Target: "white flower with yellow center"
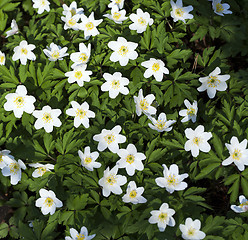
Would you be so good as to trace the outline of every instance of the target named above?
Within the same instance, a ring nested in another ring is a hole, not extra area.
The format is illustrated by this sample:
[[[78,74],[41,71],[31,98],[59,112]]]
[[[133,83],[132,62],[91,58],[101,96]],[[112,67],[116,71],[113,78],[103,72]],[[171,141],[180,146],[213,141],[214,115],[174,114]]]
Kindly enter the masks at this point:
[[[56,197],[55,193],[51,190],[47,191],[46,189],[41,189],[40,188],[39,193],[41,197],[40,198],[36,200],[35,205],[37,207],[41,207],[41,211],[43,215],[47,215],[49,212],[51,216],[52,215],[55,213],[56,208],[62,207],[63,205],[63,203],[57,198]]]
[[[186,122],[190,120],[192,120],[193,123],[196,122],[196,118],[198,109],[197,105],[197,101],[195,101],[194,99],[193,104],[189,104],[191,103],[186,99],[185,98],[184,103],[187,108],[188,109],[181,110],[179,111],[179,115],[185,117],[180,121],[182,122]]]
[[[68,12],[70,12],[72,16],[77,15],[83,14],[84,13],[84,9],[82,8],[77,8],[77,4],[74,0],[70,5],[69,7],[65,4],[61,5],[63,6],[63,10],[62,14],[66,16]]]
[[[89,60],[89,59],[91,52],[91,44],[89,43],[87,48],[86,45],[84,43],[80,43],[79,46],[79,52],[72,53],[70,56],[70,59],[74,62],[72,66],[70,67],[75,68],[77,66],[83,65],[87,63]]]
[[[35,110],[34,103],[37,100],[32,96],[27,95],[27,90],[25,86],[23,85],[18,85],[15,93],[10,93],[5,96],[5,97],[7,101],[4,105],[4,109],[7,111],[13,111],[16,118],[21,118],[23,114],[23,112],[30,114]]]
[[[87,66],[85,63],[84,65],[76,66],[73,70],[73,71],[66,72],[65,75],[66,76],[68,77],[68,82],[71,83],[77,82],[77,83],[81,88],[84,84],[84,82],[89,82],[90,80],[90,76],[92,73],[92,71],[90,71],[86,70]]]
[[[107,147],[111,152],[116,153],[117,153],[119,149],[119,143],[123,143],[126,141],[126,137],[118,133],[122,132],[121,131],[121,126],[117,125],[111,130],[103,129],[100,134],[97,134],[93,136],[93,140],[98,141],[98,150],[100,151],[104,151]]]
[[[6,37],[7,39],[10,35],[11,36],[18,33],[19,29],[18,30],[18,26],[15,20],[13,19],[11,23],[11,30],[7,31],[6,34],[7,34]]]
[[[84,32],[84,36],[87,41],[90,37],[91,36],[95,36],[99,34],[99,32],[96,27],[103,21],[103,19],[97,20],[94,19],[94,12],[92,12],[89,17],[87,17],[84,15],[80,15],[82,23],[79,24],[80,28],[80,30],[83,30]]]
[[[212,137],[212,134],[209,132],[204,132],[204,126],[200,125],[194,130],[190,129],[192,128],[187,128],[185,131],[185,133],[186,137],[190,140],[186,141],[184,148],[187,151],[191,151],[191,153],[193,157],[197,157],[199,155],[199,151],[208,152],[211,150],[211,147],[207,141]]]
[[[141,66],[148,68],[147,69],[144,74],[144,77],[147,78],[151,77],[153,75],[155,77],[156,81],[161,82],[164,74],[169,74],[169,71],[165,66],[164,62],[160,60],[152,58],[149,59],[151,60],[146,61],[141,63]]]
[[[2,172],[3,176],[10,176],[10,182],[12,185],[16,185],[21,179],[21,169],[25,170],[26,168],[26,167],[22,160],[19,159],[18,161],[14,160],[14,159],[9,157],[5,157],[4,159],[4,163],[7,165],[2,169]]]
[[[31,167],[37,168],[33,171],[32,176],[32,177],[37,178],[42,176],[47,172],[49,172],[54,169],[54,165],[50,164],[43,164],[37,163],[33,163],[28,165]]]
[[[119,93],[126,95],[129,93],[129,89],[126,87],[125,86],[129,84],[129,80],[126,78],[121,76],[123,75],[119,72],[115,72],[113,75],[106,73],[103,74],[103,78],[107,81],[101,85],[101,90],[104,91],[109,91],[109,97],[113,99],[117,97]]]
[[[5,160],[8,161],[8,159],[14,160],[14,158],[11,154],[10,156],[10,151],[8,150],[4,150],[0,151],[0,169],[2,169],[6,166],[7,166],[5,162]]]
[[[130,202],[134,204],[142,203],[146,203],[147,201],[147,199],[140,195],[142,195],[144,191],[144,188],[142,187],[138,187],[137,189],[136,183],[134,181],[130,181],[127,187],[126,193],[122,198],[123,202],[128,203]]]
[[[164,175],[163,177],[159,177],[155,179],[156,184],[161,187],[166,189],[169,193],[173,193],[175,191],[180,191],[185,189],[186,187],[187,189],[187,183],[182,181],[189,176],[187,173],[179,175],[179,169],[177,165],[176,164],[172,164],[168,170],[167,166],[164,164],[162,165],[164,169],[163,174]]]
[[[191,218],[187,218],[185,222],[185,224],[181,224],[180,223],[179,228],[182,233],[182,238],[186,240],[200,240],[205,238],[206,236],[206,234],[204,232],[200,231],[201,225],[201,224],[200,220],[197,219],[193,221]]]
[[[61,48],[61,47],[53,43],[51,43],[49,48],[47,45],[47,49],[43,49],[43,51],[48,58],[49,56],[49,59],[50,61],[63,60],[63,57],[70,55],[67,53],[66,52],[68,48],[66,47]]]
[[[247,140],[245,139],[240,143],[239,144],[238,138],[233,136],[231,139],[230,144],[225,143],[225,145],[227,148],[229,152],[230,156],[222,162],[222,165],[226,166],[231,164],[233,163],[237,166],[240,171],[243,171],[245,167],[245,165],[248,165],[248,153],[247,144]]]
[[[93,239],[96,235],[97,234],[89,235],[88,237],[88,231],[86,227],[84,226],[83,226],[80,231],[80,233],[73,228],[70,228],[70,233],[71,237],[66,236],[65,239],[66,240],[89,240]]]
[[[111,41],[108,43],[108,47],[114,51],[111,55],[109,59],[113,62],[117,62],[118,60],[121,66],[126,66],[128,63],[129,59],[134,60],[138,57],[138,53],[134,50],[137,48],[138,44],[133,42],[128,42],[125,38],[121,37],[118,37],[117,41]]]
[[[217,90],[220,91],[224,91],[227,89],[227,85],[225,81],[227,81],[230,77],[231,76],[227,74],[225,75],[218,75],[222,72],[221,71],[219,67],[216,67],[214,71],[210,73],[208,77],[205,77],[199,78],[199,80],[202,84],[201,86],[196,89],[200,92],[207,90],[207,95],[208,93],[209,98],[214,98]]]
[[[141,88],[139,91],[138,97],[134,96],[134,101],[136,105],[136,112],[139,117],[142,113],[142,112],[146,115],[152,115],[156,114],[156,108],[152,106],[151,105],[154,100],[155,100],[155,96],[152,94],[150,94],[145,97],[143,95],[143,91]]]
[[[124,0],[111,0],[111,4],[110,2],[108,5],[109,8],[113,8],[114,6],[118,6],[119,9],[122,9],[124,5]]]
[[[129,17],[132,21],[133,22],[130,26],[129,24],[129,29],[138,31],[137,32],[137,33],[141,33],[145,31],[148,25],[151,26],[153,23],[154,21],[151,17],[150,19],[150,14],[147,12],[143,12],[139,7],[136,12],[136,14],[132,13]]]
[[[224,14],[232,14],[232,11],[228,10],[230,7],[230,5],[226,3],[223,3],[222,5],[221,0],[213,0],[212,2],[212,6],[214,11],[217,15],[224,16]]]
[[[117,175],[118,169],[117,165],[110,170],[109,171],[109,166],[104,172],[104,176],[99,180],[98,184],[104,188],[102,190],[103,196],[107,197],[109,196],[111,192],[118,195],[122,194],[122,190],[120,186],[126,184],[127,180],[127,178],[126,177],[121,175]]]
[[[5,55],[6,54],[0,51],[0,65],[5,65],[5,59],[6,61]]]
[[[38,8],[38,14],[42,14],[45,10],[48,12],[50,11],[50,2],[47,0],[32,0],[34,4],[33,3],[33,8]]]
[[[27,61],[27,59],[32,60],[36,60],[36,56],[35,55],[32,51],[33,50],[36,48],[35,45],[31,44],[28,44],[27,41],[24,40],[20,42],[19,46],[16,46],[14,49],[14,53],[13,58],[12,56],[13,61],[17,61],[19,59],[22,65],[26,65]]]
[[[78,22],[80,18],[80,15],[72,15],[72,13],[71,12],[67,12],[66,16],[65,17],[63,16],[62,15],[61,20],[65,22],[64,29],[66,30],[68,29],[79,30],[79,26]]]
[[[118,6],[116,5],[114,5],[111,10],[111,14],[104,14],[103,16],[108,18],[118,24],[123,24],[121,23],[127,19],[129,18],[124,16],[126,15],[126,10],[119,10]]]
[[[60,127],[62,123],[61,122],[58,117],[61,113],[61,110],[59,109],[51,109],[51,107],[47,105],[42,108],[42,110],[36,110],[33,112],[33,116],[37,118],[37,119],[34,125],[35,128],[38,129],[44,128],[47,133],[49,133],[53,131],[53,126],[58,127]]]
[[[167,122],[166,114],[164,113],[160,113],[158,117],[158,120],[157,120],[154,118],[150,116],[149,115],[149,119],[152,121],[152,125],[151,123],[148,123],[148,125],[150,128],[159,132],[169,131],[173,128],[170,126],[176,122],[175,120],[168,120]]]
[[[175,221],[173,217],[171,217],[175,214],[175,210],[171,209],[167,203],[163,203],[160,207],[159,210],[154,210],[150,212],[152,216],[150,217],[148,221],[152,224],[156,224],[157,223],[159,230],[160,231],[162,232],[166,230],[165,229],[167,225],[173,227],[175,226]]]
[[[78,154],[81,160],[81,162],[82,166],[86,168],[87,170],[92,171],[93,171],[94,168],[99,168],[101,167],[101,163],[94,161],[99,157],[99,153],[96,151],[91,153],[90,151],[90,147],[88,146],[84,148],[84,153],[80,150],[78,150]]]
[[[182,0],[177,0],[175,4],[174,1],[171,0],[170,2],[171,4],[172,10],[170,14],[173,19],[174,22],[177,22],[179,20],[183,21],[185,24],[185,20],[188,19],[192,19],[193,17],[193,15],[188,13],[193,10],[193,7],[191,5],[186,7],[183,7],[183,5]]]
[[[134,144],[129,144],[126,149],[119,149],[119,151],[117,153],[121,159],[117,161],[117,164],[118,168],[125,168],[129,176],[133,176],[135,173],[135,169],[139,170],[137,171],[142,171],[144,168],[142,161],[146,159],[146,158],[145,154],[138,152]]]
[[[246,199],[244,195],[240,195],[239,198],[240,205],[236,206],[238,205],[231,205],[231,208],[234,212],[239,213],[247,212],[248,210],[248,199]]]

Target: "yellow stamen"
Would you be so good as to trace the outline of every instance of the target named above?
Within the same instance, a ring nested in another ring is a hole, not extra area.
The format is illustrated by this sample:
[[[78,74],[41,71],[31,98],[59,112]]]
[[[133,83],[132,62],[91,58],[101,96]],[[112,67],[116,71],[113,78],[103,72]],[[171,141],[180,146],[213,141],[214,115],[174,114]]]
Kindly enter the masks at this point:
[[[84,162],[86,165],[92,162],[92,158],[90,157],[86,157],[84,160]]]
[[[243,206],[247,206],[248,205],[248,201],[247,201],[243,203],[238,206],[242,208]]]
[[[115,142],[115,137],[112,133],[110,134],[109,134],[105,136],[104,135],[104,140],[108,143],[106,144],[111,144],[114,140]]]
[[[76,15],[76,9],[74,8],[70,10],[72,16]]]
[[[159,63],[154,63],[152,66],[152,70],[155,72],[159,70],[160,68],[160,67]]]
[[[54,201],[52,201],[54,200],[49,197],[47,197],[45,201],[45,205],[49,207],[51,207],[52,206]]]
[[[58,59],[60,55],[59,51],[55,50],[52,54],[53,55],[51,55],[53,59]]]
[[[80,79],[83,75],[81,71],[76,71],[74,76],[76,77],[74,78]]]
[[[77,116],[81,119],[83,119],[86,115],[86,111],[85,111],[81,109],[77,109],[76,113],[76,117]]]
[[[113,89],[117,89],[120,88],[120,84],[119,80],[113,80],[112,83],[112,87]]]
[[[239,149],[235,149],[232,155],[232,158],[235,160],[240,160],[240,159],[242,155],[241,151]]]
[[[162,212],[163,213],[160,213],[158,217],[160,221],[164,222],[165,221],[167,220],[167,216],[169,216],[167,214]]]
[[[224,9],[221,3],[217,3],[216,6],[216,11],[219,13],[224,11]]]
[[[174,173],[173,175],[169,175],[167,179],[168,186],[169,185],[171,185],[176,186],[177,184],[177,178],[175,178]]]
[[[195,144],[198,146],[201,140],[200,138],[196,137],[194,137],[193,142]]]
[[[195,109],[191,107],[192,108],[187,109],[187,115],[192,116],[196,115],[195,114]]]
[[[47,170],[47,169],[43,167],[39,167],[38,170],[39,175],[42,175],[40,176],[44,175],[44,174]]]
[[[118,52],[120,55],[125,56],[128,52],[128,48],[125,46],[121,46]]]
[[[113,19],[118,20],[119,20],[119,19],[121,16],[121,14],[116,12],[114,13],[113,14]]]
[[[147,23],[145,19],[141,17],[138,19],[138,23],[141,25],[145,26]]]
[[[159,119],[155,125],[158,129],[163,130],[165,126],[166,122],[167,121],[160,120]]]
[[[49,113],[44,113],[43,116],[43,118],[42,118],[45,123],[49,123],[52,119],[51,114]]]
[[[193,236],[194,235],[196,230],[195,229],[195,228],[190,227],[188,231],[188,235],[191,236]]]
[[[147,99],[144,99],[140,101],[140,108],[144,110],[148,110],[149,103],[145,100]]]
[[[111,185],[112,185],[117,182],[116,177],[117,176],[112,174],[106,178],[106,182]]]
[[[220,82],[220,80],[217,80],[219,79],[215,76],[210,76],[208,79],[208,83],[207,81],[208,87],[213,87],[214,88],[218,86]]]
[[[121,3],[122,0],[115,0],[116,5],[117,4]]]
[[[94,24],[92,22],[88,22],[85,26],[87,29],[88,30],[92,30],[94,28]]]
[[[181,8],[177,8],[175,11],[175,15],[176,15],[180,17],[182,17],[184,13],[183,9]]]
[[[0,62],[3,63],[5,59],[5,57],[4,56],[0,56]]]
[[[135,198],[137,196],[137,192],[134,190],[132,190],[129,195],[130,198]]]
[[[82,63],[84,63],[88,60],[88,56],[86,54],[82,53],[81,52],[79,59]]]
[[[10,169],[10,173],[14,174],[18,174],[17,173],[20,169],[19,165],[17,163],[13,162],[14,163],[11,163],[9,167]]]
[[[70,26],[74,26],[76,24],[76,20],[72,18],[68,21],[68,23]]]
[[[127,163],[132,164],[133,163],[135,159],[134,155],[130,154],[126,157],[126,162],[129,162]]]
[[[17,108],[20,108],[24,106],[24,98],[19,96],[20,97],[16,97],[14,101],[14,102],[17,106]]]

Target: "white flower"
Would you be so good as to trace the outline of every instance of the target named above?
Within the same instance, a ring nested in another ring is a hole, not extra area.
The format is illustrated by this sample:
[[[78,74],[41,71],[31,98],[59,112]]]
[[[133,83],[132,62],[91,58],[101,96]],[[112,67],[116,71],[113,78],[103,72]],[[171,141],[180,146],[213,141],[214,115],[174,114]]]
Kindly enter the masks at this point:
[[[157,120],[154,118],[149,116],[149,118],[152,122],[152,124],[150,123],[148,123],[148,125],[150,128],[159,132],[167,131],[167,132],[171,130],[173,128],[170,126],[176,122],[175,120],[168,120],[167,122],[166,114],[164,113],[160,113],[159,117],[158,115],[158,120]]]
[[[152,216],[150,217],[148,221],[152,224],[156,224],[157,223],[159,230],[159,231],[163,232],[165,229],[167,225],[172,227],[175,226],[175,221],[173,217],[172,217],[175,213],[176,212],[172,209],[168,207],[170,206],[166,203],[164,203],[160,206],[159,210],[154,210],[150,212]]]
[[[163,61],[157,59],[151,58],[147,61],[141,63],[141,66],[148,68],[147,69],[144,74],[144,77],[147,78],[151,77],[153,75],[155,77],[156,81],[161,82],[163,78],[163,74],[169,74],[169,70],[165,67],[164,67],[165,65]]]
[[[225,81],[227,81],[230,77],[230,75],[218,75],[222,72],[221,71],[219,67],[216,67],[214,71],[210,73],[208,77],[205,77],[199,78],[199,80],[202,84],[201,86],[196,89],[200,92],[207,90],[207,95],[208,93],[209,98],[214,98],[217,90],[220,91],[224,91],[227,89],[227,85]]]
[[[21,179],[21,169],[25,170],[26,168],[26,167],[22,160],[19,159],[18,162],[12,158],[8,157],[9,158],[5,157],[4,160],[4,161],[6,165],[2,170],[3,177],[4,176],[10,176],[10,182],[12,185],[16,185]]]
[[[109,97],[113,99],[117,97],[119,93],[126,95],[129,93],[129,89],[126,87],[125,86],[129,84],[129,80],[126,78],[121,76],[123,75],[119,72],[115,72],[113,75],[106,73],[103,74],[103,78],[107,81],[101,85],[101,90],[104,91],[109,91]]]
[[[122,198],[123,202],[128,203],[130,202],[134,204],[142,203],[146,203],[147,201],[147,199],[140,195],[142,195],[144,191],[144,188],[142,187],[138,187],[137,189],[136,183],[134,181],[130,181],[127,187],[127,192]]]
[[[0,51],[0,65],[5,65],[5,59],[6,61],[5,55],[6,54]]]
[[[124,0],[111,0],[111,3],[108,4],[108,7],[111,8],[112,8],[117,5],[119,9],[122,9],[124,5]]]
[[[187,173],[179,175],[179,169],[177,165],[176,164],[172,164],[169,169],[167,167],[164,163],[163,166],[164,170],[163,173],[164,177],[160,177],[155,179],[156,184],[161,187],[166,189],[169,193],[174,193],[172,192],[177,191],[184,190],[186,187],[187,189],[187,183],[182,181],[189,176],[188,175]]]
[[[185,98],[184,103],[187,108],[188,109],[181,110],[179,111],[179,115],[185,117],[180,121],[182,122],[186,122],[190,120],[192,120],[193,123],[196,122],[196,118],[198,109],[197,105],[197,101],[195,101],[194,99],[193,104],[189,104],[191,103],[186,99]]]
[[[230,7],[230,5],[226,3],[223,3],[222,5],[221,0],[213,0],[212,2],[212,6],[214,11],[217,15],[224,16],[224,14],[232,14],[232,11],[228,10]]]
[[[201,224],[200,220],[197,219],[193,221],[191,218],[187,218],[185,222],[185,224],[181,224],[180,223],[179,228],[182,233],[182,238],[186,240],[200,240],[205,238],[206,236],[206,234],[204,232],[200,231]]]
[[[19,46],[16,46],[14,49],[14,53],[13,58],[12,56],[13,61],[17,61],[19,58],[22,65],[26,65],[27,61],[27,59],[32,60],[36,60],[36,58],[35,54],[31,51],[35,49],[35,45],[31,44],[28,44],[27,41],[24,40],[20,42]]]
[[[150,19],[150,14],[148,12],[144,12],[139,8],[138,8],[136,14],[132,13],[129,17],[132,21],[133,22],[130,26],[129,24],[129,29],[138,31],[137,32],[137,33],[141,33],[145,31],[146,31],[147,25],[151,26],[153,23],[154,21],[151,17]]]
[[[138,44],[133,42],[128,42],[125,38],[121,37],[118,37],[117,41],[111,41],[108,43],[108,47],[114,51],[111,55],[109,59],[113,62],[117,62],[118,60],[121,66],[126,66],[128,63],[129,59],[134,60],[138,57],[138,53],[134,50],[137,48]]]
[[[87,63],[89,59],[91,51],[91,44],[89,43],[87,48],[86,45],[84,43],[80,43],[79,46],[79,52],[72,53],[70,56],[70,59],[74,62],[72,66],[70,67],[74,68],[78,65],[82,65]]]
[[[23,112],[30,114],[35,110],[34,103],[37,100],[32,96],[27,95],[27,90],[25,86],[23,85],[18,85],[15,93],[10,93],[5,96],[5,97],[7,101],[4,105],[4,109],[7,111],[13,111],[16,118],[21,118],[23,114]]]
[[[6,38],[8,38],[8,37],[18,33],[18,26],[15,20],[13,19],[11,23],[11,30],[10,30],[5,33],[7,34]]]
[[[33,163],[28,165],[31,167],[37,168],[37,169],[33,171],[32,176],[32,177],[37,178],[42,176],[47,172],[54,169],[54,165],[50,164],[45,164]]]
[[[187,128],[185,131],[185,133],[186,137],[190,140],[186,141],[186,142],[184,147],[186,151],[191,151],[191,153],[193,157],[197,157],[199,154],[199,150],[200,150],[204,152],[208,152],[211,150],[211,146],[209,145],[207,141],[212,137],[212,134],[209,132],[204,132],[204,126],[200,125],[194,130],[190,129],[192,128]]]
[[[244,195],[240,195],[239,198],[240,205],[236,206],[237,205],[231,205],[231,209],[235,212],[238,213],[242,213],[248,211],[248,201],[245,197]]]
[[[70,233],[71,237],[66,236],[65,239],[66,240],[89,240],[93,239],[96,235],[97,234],[89,235],[88,237],[88,231],[86,227],[84,226],[83,226],[80,231],[80,233],[73,228],[70,228]]]
[[[6,166],[7,166],[5,162],[6,161],[8,161],[8,159],[14,160],[14,158],[11,154],[10,156],[10,151],[8,150],[4,150],[0,151],[0,169],[2,169]]]
[[[43,215],[47,215],[49,212],[51,216],[52,215],[55,213],[56,208],[62,207],[63,205],[63,203],[57,198],[56,197],[55,193],[51,190],[48,191],[44,189],[40,189],[39,192],[40,196],[41,196],[40,198],[36,200],[35,205],[37,207],[41,207],[41,211]]]
[[[117,153],[119,149],[119,143],[123,143],[126,141],[126,137],[118,133],[122,132],[121,131],[121,126],[117,125],[111,130],[103,129],[100,134],[95,135],[93,136],[93,140],[98,141],[98,150],[100,151],[104,151],[107,147],[111,152],[116,153]]]
[[[78,150],[78,154],[81,160],[81,162],[82,166],[86,168],[87,170],[92,171],[93,171],[94,168],[99,168],[101,167],[101,163],[94,161],[99,157],[99,153],[96,151],[91,153],[90,151],[90,147],[88,145],[85,149],[84,154],[82,151]]]
[[[66,53],[67,49],[67,47],[65,47],[61,48],[61,47],[53,43],[51,43],[49,48],[48,46],[47,49],[43,49],[43,53],[44,52],[46,56],[48,56],[50,61],[63,60],[63,57],[67,56],[70,54]]]
[[[145,160],[146,158],[145,154],[138,152],[134,144],[129,144],[126,149],[119,149],[119,151],[117,153],[121,159],[117,161],[117,164],[118,168],[126,168],[127,173],[129,176],[133,176],[135,173],[135,169],[142,171],[144,168],[144,164],[143,166],[142,160]]]
[[[193,10],[193,7],[191,5],[186,7],[183,7],[182,0],[177,0],[176,4],[175,2],[171,0],[170,2],[172,7],[171,16],[172,17],[174,22],[178,22],[176,21],[181,20],[185,23],[185,20],[188,19],[192,19],[193,17],[193,15],[188,13]]]
[[[108,197],[110,194],[112,192],[119,195],[122,194],[122,190],[120,186],[126,184],[127,180],[127,178],[126,177],[121,175],[117,175],[118,169],[117,165],[110,170],[109,171],[109,166],[104,172],[104,176],[99,180],[98,184],[104,188],[102,190],[103,196]]]
[[[48,12],[50,11],[50,2],[47,0],[32,0],[34,4],[33,3],[33,8],[38,8],[38,14],[42,14],[45,10]]]
[[[129,18],[124,16],[126,15],[126,10],[119,10],[118,6],[116,5],[114,5],[111,10],[111,14],[104,14],[103,16],[108,18],[114,21],[115,23],[120,24],[127,19]]]
[[[230,156],[222,162],[222,165],[226,166],[232,164],[230,163],[234,163],[237,166],[240,171],[243,171],[245,167],[243,166],[248,165],[248,154],[247,143],[247,139],[245,139],[240,143],[239,144],[238,138],[233,136],[231,139],[230,144],[225,143],[225,145],[227,148],[229,152]]]
[[[44,128],[47,133],[49,133],[53,131],[53,126],[58,127],[60,127],[62,123],[61,122],[58,117],[61,113],[61,110],[59,109],[51,109],[51,107],[47,105],[42,108],[42,110],[36,110],[33,112],[33,116],[37,118],[37,119],[34,125],[35,128],[38,129]]]
[[[73,101],[71,102],[72,108],[66,110],[66,114],[74,117],[74,125],[77,129],[81,123],[85,128],[89,128],[89,118],[93,118],[95,117],[95,113],[93,111],[89,110],[89,104],[86,102],[82,103],[81,105],[75,101]]]
[[[146,115],[151,115],[156,114],[156,110],[157,111],[155,107],[151,106],[152,102],[155,100],[155,96],[152,94],[150,94],[145,97],[143,95],[143,91],[141,88],[139,91],[138,97],[134,96],[134,101],[136,105],[136,112],[138,116],[140,116],[142,112]]]
[[[82,8],[77,8],[77,4],[74,0],[70,5],[69,7],[65,4],[61,5],[63,6],[63,10],[62,14],[65,15],[67,15],[68,12],[70,12],[72,16],[73,16],[77,14],[82,14],[84,13],[84,9]]]
[[[90,80],[90,76],[92,73],[92,71],[90,71],[86,70],[87,66],[86,64],[78,66],[77,66],[71,71],[65,73],[65,76],[69,77],[68,80],[69,84],[70,83],[78,82],[77,83],[81,88],[84,84],[84,82],[89,82]]]
[[[72,13],[68,11],[65,17],[63,17],[62,15],[61,20],[65,22],[64,29],[66,30],[68,29],[79,30],[79,26],[78,22],[80,18],[80,15],[72,15]]]
[[[81,19],[82,23],[78,24],[80,25],[80,29],[84,31],[84,36],[87,41],[90,37],[91,36],[95,36],[99,34],[99,32],[96,27],[103,21],[103,19],[97,20],[94,19],[94,12],[92,12],[88,18],[85,15],[81,15]]]

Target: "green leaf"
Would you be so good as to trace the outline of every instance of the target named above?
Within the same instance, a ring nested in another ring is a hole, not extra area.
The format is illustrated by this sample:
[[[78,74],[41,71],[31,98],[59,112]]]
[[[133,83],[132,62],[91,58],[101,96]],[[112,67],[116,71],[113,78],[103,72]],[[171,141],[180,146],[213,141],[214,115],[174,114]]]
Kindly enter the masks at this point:
[[[0,226],[0,238],[4,238],[8,235],[8,231],[9,227],[8,224],[4,223],[1,223]]]

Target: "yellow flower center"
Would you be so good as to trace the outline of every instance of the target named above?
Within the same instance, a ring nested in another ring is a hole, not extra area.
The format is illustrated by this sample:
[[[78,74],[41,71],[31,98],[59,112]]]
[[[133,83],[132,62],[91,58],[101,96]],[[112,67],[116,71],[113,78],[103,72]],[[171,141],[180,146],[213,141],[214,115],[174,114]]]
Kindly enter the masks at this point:
[[[191,236],[193,236],[194,235],[196,230],[195,229],[195,228],[190,227],[188,231],[188,235]]]
[[[194,137],[193,142],[195,144],[198,146],[201,140],[199,137]]]
[[[81,234],[79,234],[76,236],[76,240],[84,240],[85,239],[85,235]]]
[[[20,97],[16,97],[14,101],[14,102],[17,106],[17,108],[20,108],[24,106],[24,98],[19,96]]]
[[[68,23],[70,26],[74,26],[76,24],[76,20],[72,18],[68,21]]]
[[[115,0],[116,5],[117,4],[121,3],[122,0]]]
[[[187,109],[187,115],[192,116],[196,115],[195,114],[195,109],[191,107],[190,109]]]
[[[113,89],[117,89],[120,88],[120,84],[119,80],[113,80],[112,83],[112,87]]]
[[[47,197],[45,201],[45,205],[49,207],[51,207],[52,206],[54,201],[52,201],[54,200],[49,197]]]
[[[21,51],[21,53],[27,55],[28,52],[26,48],[22,48]]]
[[[173,186],[177,185],[177,178],[175,178],[174,173],[173,175],[169,175],[167,179],[167,180],[168,185],[173,185]]]
[[[38,170],[39,175],[42,175],[40,176],[44,175],[44,174],[47,170],[47,169],[43,167],[39,167]]]
[[[144,110],[148,110],[149,103],[145,100],[147,99],[144,99],[140,101],[140,108]]]
[[[45,123],[51,123],[49,122],[53,119],[52,118],[50,113],[44,113],[43,116],[43,118],[42,118]]]
[[[76,117],[77,116],[81,119],[83,119],[86,115],[86,111],[85,111],[81,109],[77,109],[76,113]]]
[[[177,8],[175,11],[175,15],[176,15],[180,17],[182,17],[184,13],[183,9],[181,8]]]
[[[76,9],[74,8],[70,10],[72,16],[76,15]]]
[[[232,155],[232,158],[235,160],[240,160],[240,159],[242,155],[241,151],[237,149],[235,149]]]
[[[46,0],[42,0],[41,3],[42,7],[43,6],[46,4]]]
[[[221,3],[217,3],[216,6],[216,11],[219,13],[223,11],[224,11],[224,9]]]
[[[208,83],[207,81],[208,87],[213,87],[214,88],[218,86],[220,82],[220,80],[217,80],[219,79],[215,76],[210,76],[208,79]]]
[[[92,22],[88,22],[85,26],[86,26],[87,30],[92,30],[94,28],[94,24]]]
[[[5,59],[5,57],[4,56],[0,56],[0,62],[3,63]]]
[[[121,46],[118,52],[120,55],[125,56],[128,52],[128,48],[125,46]]]
[[[114,140],[115,142],[115,137],[112,133],[110,134],[109,134],[105,136],[104,135],[104,140],[108,143],[106,144],[111,144]]]
[[[156,124],[155,125],[158,129],[163,130],[165,126],[166,122],[161,120],[158,120]]]
[[[3,162],[3,158],[1,157],[4,155],[0,154],[0,163]]]
[[[14,174],[18,174],[17,173],[20,169],[19,165],[17,163],[13,162],[14,163],[11,163],[9,167],[10,169],[10,173]]]
[[[167,220],[167,216],[169,216],[167,214],[162,212],[163,213],[160,213],[158,217],[160,222],[161,220],[163,222]]]
[[[159,70],[160,69],[160,65],[158,63],[154,63],[152,66],[152,70],[155,72]]]
[[[145,26],[146,24],[146,20],[143,18],[141,17],[138,19],[138,23],[141,25]]]
[[[113,19],[118,20],[119,20],[119,19],[121,16],[121,14],[116,12],[114,13],[113,14]]]
[[[239,205],[239,207],[247,206],[248,205],[248,201],[245,202]]]
[[[83,75],[81,71],[76,71],[75,74],[75,78],[80,79],[82,76]]]
[[[53,55],[51,55],[53,59],[58,59],[60,55],[59,51],[55,50],[52,54]]]
[[[137,192],[134,190],[132,190],[129,195],[130,198],[135,198],[137,196]]]
[[[127,163],[132,164],[133,163],[135,159],[134,155],[130,154],[126,157],[126,162],[129,162]]]
[[[117,182],[116,177],[117,176],[112,174],[106,178],[106,182],[111,185],[112,185]]]
[[[86,62],[88,60],[88,56],[86,54],[82,53],[81,52],[79,59],[82,63]]]
[[[86,157],[84,160],[84,162],[86,165],[92,162],[92,158],[90,157]]]

